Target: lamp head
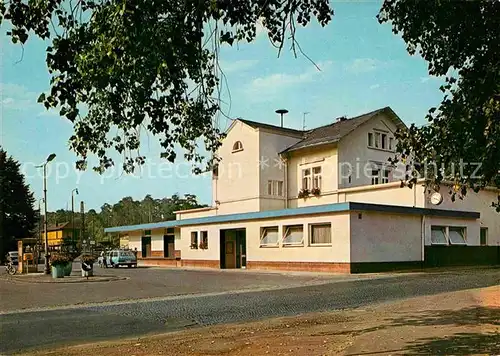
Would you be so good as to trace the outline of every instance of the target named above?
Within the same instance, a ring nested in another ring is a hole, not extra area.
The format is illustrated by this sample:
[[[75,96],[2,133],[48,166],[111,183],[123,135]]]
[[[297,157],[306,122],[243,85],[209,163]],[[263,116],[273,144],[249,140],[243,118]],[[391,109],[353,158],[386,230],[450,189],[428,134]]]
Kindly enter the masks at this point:
[[[79,188],[75,188],[75,191],[77,195],[79,194],[78,189]]]
[[[53,153],[48,156],[46,161],[47,163],[53,160],[56,156],[57,155]]]

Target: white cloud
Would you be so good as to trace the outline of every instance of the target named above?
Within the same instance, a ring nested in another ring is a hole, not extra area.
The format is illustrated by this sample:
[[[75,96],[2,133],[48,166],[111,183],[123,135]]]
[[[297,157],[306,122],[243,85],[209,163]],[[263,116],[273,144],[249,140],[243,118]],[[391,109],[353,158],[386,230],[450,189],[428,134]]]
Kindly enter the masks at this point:
[[[315,66],[311,65],[307,70],[299,74],[277,73],[262,77],[255,78],[250,84],[247,89],[248,93],[263,96],[267,96],[280,90],[296,85],[311,82],[320,77],[330,68],[333,62],[331,60],[317,63],[318,67],[322,70],[318,70]]]
[[[25,87],[20,85],[7,83],[0,83],[0,101],[3,109],[20,110],[24,110],[32,108],[37,105],[37,99],[40,93],[30,91]]]
[[[239,61],[234,61],[230,62],[222,61],[220,62],[220,66],[225,74],[237,72],[241,72],[249,69],[255,66],[259,61],[257,60],[237,60]]]
[[[374,84],[370,86],[369,89],[373,90],[379,88],[380,88],[380,84]]]
[[[425,77],[421,77],[420,80],[421,83],[425,83],[431,80],[436,81],[443,81],[445,78],[445,76],[438,76],[440,77],[432,76],[427,76]]]
[[[350,63],[346,65],[346,70],[352,73],[356,74],[369,72],[375,70],[379,67],[380,67],[381,63],[380,61],[370,58],[359,58],[354,60]]]

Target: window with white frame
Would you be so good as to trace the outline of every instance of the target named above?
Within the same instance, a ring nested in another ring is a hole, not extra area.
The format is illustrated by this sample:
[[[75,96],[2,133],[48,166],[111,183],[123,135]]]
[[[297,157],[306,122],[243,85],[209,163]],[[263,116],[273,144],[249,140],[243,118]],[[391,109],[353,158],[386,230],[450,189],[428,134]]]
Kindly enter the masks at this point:
[[[310,227],[310,244],[313,245],[318,245],[331,244],[331,224],[329,223],[325,223],[323,224],[311,224]]]
[[[449,227],[448,232],[449,239],[449,243],[452,245],[465,245],[466,243],[465,228],[461,227]]]
[[[369,132],[368,135],[368,147],[373,148],[378,148],[380,149],[393,151],[395,148],[394,138],[392,137],[387,133],[375,131],[373,132]]]
[[[445,227],[439,226],[431,226],[431,244],[447,244],[446,229]]]
[[[379,184],[379,178],[380,170],[378,169],[372,169],[371,174],[371,184],[374,185]]]
[[[320,166],[318,167],[314,167],[312,168],[313,172],[313,184],[312,188],[322,189],[321,188],[321,168]]]
[[[191,249],[198,249],[198,232],[196,231],[192,231],[191,234]]]
[[[304,242],[304,240],[303,225],[292,225],[288,226],[283,226],[283,245],[286,246],[303,246]]]
[[[388,139],[387,134],[381,134],[381,147],[382,149],[386,149],[388,148],[388,144],[387,139]]]
[[[383,169],[382,172],[383,172],[382,175],[382,183],[388,183],[389,181],[390,170],[386,169]]]
[[[309,168],[302,170],[302,189],[308,189],[308,190],[312,188],[311,183],[311,169]]]
[[[279,238],[278,227],[276,226],[272,227],[262,227],[261,229],[260,244],[261,247],[278,246],[279,240]]]
[[[435,226],[431,226],[431,244],[438,245],[466,245],[466,227],[457,227]]]
[[[381,133],[377,132],[375,134],[375,142],[374,146],[377,148],[379,148],[380,147]]]
[[[275,180],[268,180],[267,189],[267,194],[273,196],[283,196],[283,181]]]
[[[201,231],[200,234],[200,248],[204,249],[208,249],[208,231]]]

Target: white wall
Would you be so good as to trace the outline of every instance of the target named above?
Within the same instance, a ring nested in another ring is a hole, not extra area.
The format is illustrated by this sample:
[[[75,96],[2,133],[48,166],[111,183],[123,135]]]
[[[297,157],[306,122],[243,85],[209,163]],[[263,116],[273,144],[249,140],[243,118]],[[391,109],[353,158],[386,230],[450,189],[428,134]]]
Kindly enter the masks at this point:
[[[181,227],[181,239],[179,243],[183,259],[220,260],[220,230],[246,228],[246,243],[247,261],[314,262],[349,262],[349,213],[299,217],[230,223],[215,224],[200,226]],[[305,240],[304,246],[298,247],[260,247],[260,239],[261,227],[272,226],[278,226],[281,237],[283,232],[282,225],[294,225],[296,224],[304,224]],[[309,246],[309,232],[308,223],[332,223],[332,244],[327,246]],[[191,231],[208,231],[209,246],[207,250],[196,250],[190,248]]]
[[[301,137],[296,135],[288,136],[283,133],[278,134],[274,132],[263,129],[259,129],[259,158],[263,163],[259,170],[260,188],[260,193],[261,199],[260,206],[260,210],[272,210],[285,208],[285,203],[284,190],[286,186],[285,167],[278,153],[284,150],[299,141]],[[283,181],[283,196],[280,197],[268,195],[268,180]]]
[[[132,250],[137,249],[137,251],[142,251],[141,237],[142,237],[141,231],[133,231],[129,232],[129,248]]]
[[[466,241],[468,246],[475,246],[480,245],[480,225],[479,220],[458,218],[452,218],[436,217],[426,216],[425,219],[425,245],[431,245],[431,226],[460,227],[466,228]]]
[[[339,168],[339,188],[345,188],[371,184],[371,170],[369,162],[379,162],[388,163],[387,159],[395,154],[388,150],[368,148],[368,132],[373,132],[374,128],[385,132],[390,137],[394,137],[394,133],[397,128],[393,121],[382,112],[375,117],[362,125],[346,136],[341,139],[339,143],[339,152],[338,156]],[[352,170],[351,175],[351,184],[347,180],[349,166]],[[347,177],[341,180],[341,176]],[[392,181],[392,175],[389,180]]]
[[[427,208],[433,208],[450,210],[471,211],[480,212],[480,220],[479,218],[480,227],[488,227],[488,245],[494,246],[500,244],[500,213],[496,212],[491,206],[492,201],[497,201],[500,191],[490,190],[485,190],[475,193],[473,191],[469,191],[463,201],[457,198],[455,202],[452,202],[447,190],[444,186],[440,191],[443,196],[443,203],[438,206],[431,205],[428,194],[424,203]]]
[[[222,205],[233,201],[255,199],[258,207],[259,187],[259,167],[258,163],[259,155],[259,133],[251,127],[239,121],[235,121],[234,125],[228,132],[218,152],[221,159],[219,166],[219,174],[217,182],[213,182],[213,206],[215,206],[215,200],[218,200]],[[243,146],[243,150],[237,152],[233,152],[233,144],[237,141],[241,141]]]
[[[288,161],[288,198],[294,200],[294,204],[290,207],[296,207],[325,204],[329,202],[323,202],[323,196],[338,190],[338,176],[337,172],[338,162],[337,150],[335,146],[331,146],[299,150],[301,151],[291,152]],[[297,199],[297,195],[302,188],[302,170],[308,168],[316,167],[321,165],[322,179],[321,196],[308,199]]]
[[[391,214],[363,211],[363,212],[350,212],[351,240],[351,262],[397,262],[422,261],[422,227],[421,216]],[[361,213],[361,219],[358,217]]]

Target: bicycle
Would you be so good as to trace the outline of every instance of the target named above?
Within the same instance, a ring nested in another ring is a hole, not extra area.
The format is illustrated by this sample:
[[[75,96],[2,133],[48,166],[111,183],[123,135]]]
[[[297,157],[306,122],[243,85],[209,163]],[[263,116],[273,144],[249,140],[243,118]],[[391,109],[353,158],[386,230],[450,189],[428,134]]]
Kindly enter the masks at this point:
[[[6,263],[6,270],[9,275],[13,275],[16,274],[17,270],[17,268],[13,265],[12,261],[10,261]]]

